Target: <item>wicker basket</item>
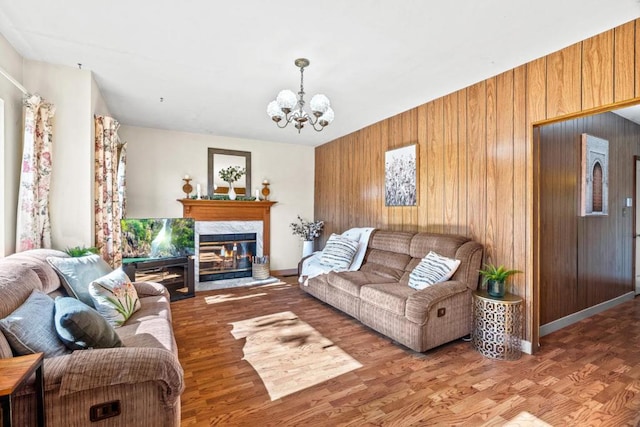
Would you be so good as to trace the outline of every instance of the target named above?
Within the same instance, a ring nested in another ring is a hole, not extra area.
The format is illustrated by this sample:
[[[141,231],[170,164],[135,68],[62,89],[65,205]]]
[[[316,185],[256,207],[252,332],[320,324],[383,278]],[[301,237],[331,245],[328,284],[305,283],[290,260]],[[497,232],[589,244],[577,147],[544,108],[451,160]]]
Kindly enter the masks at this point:
[[[254,263],[252,265],[252,275],[253,279],[259,280],[263,280],[269,278],[270,276],[270,266],[269,261],[265,263],[260,264]]]

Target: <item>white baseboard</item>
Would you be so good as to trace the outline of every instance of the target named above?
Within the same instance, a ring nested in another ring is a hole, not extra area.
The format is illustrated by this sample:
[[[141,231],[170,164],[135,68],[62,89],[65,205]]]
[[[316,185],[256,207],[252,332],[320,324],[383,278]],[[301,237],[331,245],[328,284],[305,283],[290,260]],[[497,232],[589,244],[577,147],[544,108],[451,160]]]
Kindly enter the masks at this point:
[[[540,326],[539,333],[540,337],[544,336],[589,317],[627,301],[634,299],[635,295],[633,291],[628,293],[572,314],[546,324]]]

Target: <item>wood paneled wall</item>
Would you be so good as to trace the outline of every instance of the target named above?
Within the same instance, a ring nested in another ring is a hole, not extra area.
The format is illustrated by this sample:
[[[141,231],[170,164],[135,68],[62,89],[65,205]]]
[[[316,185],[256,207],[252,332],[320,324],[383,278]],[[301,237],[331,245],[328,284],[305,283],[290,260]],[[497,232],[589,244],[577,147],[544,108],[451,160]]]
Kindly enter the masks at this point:
[[[533,136],[534,124],[544,123],[595,109],[603,109],[615,103],[630,102],[640,96],[640,70],[636,65],[640,48],[640,22],[633,21],[617,28],[415,108],[318,147],[315,159],[315,217],[326,221],[324,240],[333,232],[340,232],[350,227],[367,226],[398,230],[424,230],[468,235],[485,245],[486,260],[511,266],[524,272],[513,280],[513,291],[524,297],[526,306],[526,339],[536,344],[538,339],[538,307],[536,236],[534,204],[534,157]],[[384,157],[386,149],[419,143],[419,205],[415,207],[384,207]]]
[[[541,238],[540,243],[540,321],[542,325],[632,291],[633,223],[633,208],[624,208],[624,198],[634,197],[634,155],[640,154],[640,126],[612,113],[603,113],[596,115],[564,121],[540,127],[539,149],[540,153],[540,206],[539,213]],[[608,215],[603,217],[579,217],[578,210],[581,194],[581,133],[587,133],[609,141]]]

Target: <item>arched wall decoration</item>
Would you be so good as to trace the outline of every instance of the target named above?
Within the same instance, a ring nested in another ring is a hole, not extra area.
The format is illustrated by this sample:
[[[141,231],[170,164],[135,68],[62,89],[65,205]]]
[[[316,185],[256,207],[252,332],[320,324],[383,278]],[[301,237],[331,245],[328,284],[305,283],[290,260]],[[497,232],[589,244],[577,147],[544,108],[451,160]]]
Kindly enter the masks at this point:
[[[585,133],[582,136],[581,146],[582,152],[581,183],[581,197],[580,216],[603,216],[608,215],[608,174],[609,152],[608,141]],[[594,174],[597,170],[600,175],[595,183]],[[602,202],[594,205],[594,200]]]

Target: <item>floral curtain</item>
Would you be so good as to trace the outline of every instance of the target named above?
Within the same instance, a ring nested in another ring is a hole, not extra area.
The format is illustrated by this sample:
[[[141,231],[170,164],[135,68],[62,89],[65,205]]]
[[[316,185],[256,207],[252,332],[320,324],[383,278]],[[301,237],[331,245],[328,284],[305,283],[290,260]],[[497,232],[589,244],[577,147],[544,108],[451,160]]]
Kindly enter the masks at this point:
[[[51,228],[49,214],[49,195],[52,164],[52,143],[53,137],[52,120],[56,108],[38,95],[30,95],[24,101],[25,109],[22,164],[17,211],[16,242],[16,252],[30,249],[51,247]]]
[[[118,145],[118,157],[119,161],[117,171],[118,175],[117,177],[118,181],[119,203],[120,210],[121,214],[121,218],[126,217],[126,173],[125,175],[126,167],[126,142]]]
[[[115,268],[121,264],[121,237],[120,220],[124,217],[125,195],[124,191],[125,179],[126,147],[120,143],[117,132],[120,124],[113,118],[106,116],[95,116],[95,218],[96,244],[99,248],[102,258]]]

